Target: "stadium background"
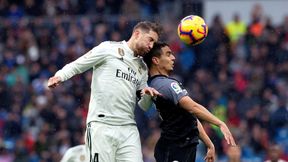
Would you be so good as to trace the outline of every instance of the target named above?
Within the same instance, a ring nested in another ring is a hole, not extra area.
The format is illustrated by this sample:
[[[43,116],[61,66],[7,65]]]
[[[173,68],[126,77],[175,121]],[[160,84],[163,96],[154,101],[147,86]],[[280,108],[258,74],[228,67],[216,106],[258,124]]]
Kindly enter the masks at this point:
[[[255,2],[249,11],[249,18],[242,21],[240,11],[240,23],[233,23],[232,18],[234,14],[229,14],[230,20],[223,21],[222,17],[228,18],[224,7],[218,11],[225,14],[212,13],[205,17],[205,1],[147,0],[34,0],[0,0],[0,162],[54,162],[58,161],[69,147],[83,143],[83,136],[90,92],[91,71],[86,72],[71,79],[52,91],[46,89],[47,79],[67,63],[77,58],[94,46],[105,40],[128,40],[133,25],[139,20],[157,20],[163,25],[165,32],[162,39],[168,41],[177,58],[176,70],[173,76],[183,81],[192,98],[204,105],[213,113],[226,122],[231,129],[241,149],[241,162],[259,162],[268,159],[273,147],[278,145],[279,157],[288,160],[288,76],[288,13],[283,13],[283,18],[275,17],[275,13],[283,10],[263,10],[262,1],[248,1]],[[178,39],[176,33],[177,24],[182,17],[192,14],[200,15],[209,21],[209,35],[201,45],[194,47],[184,46]],[[151,109],[146,114],[136,108],[136,118],[141,135],[143,151],[145,162],[153,162],[153,149],[160,132],[158,126],[159,120],[155,111]],[[205,128],[216,147],[218,161],[227,161],[230,154],[218,130],[204,123]],[[205,153],[205,147],[201,143],[198,150],[197,161],[201,161]],[[278,23],[273,22],[274,18]]]

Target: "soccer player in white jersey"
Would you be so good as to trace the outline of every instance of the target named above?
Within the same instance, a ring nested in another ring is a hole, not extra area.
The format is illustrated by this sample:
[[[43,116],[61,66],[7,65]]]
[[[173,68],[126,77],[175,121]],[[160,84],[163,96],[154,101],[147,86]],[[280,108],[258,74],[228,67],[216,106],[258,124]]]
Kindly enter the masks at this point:
[[[87,70],[93,68],[91,88],[91,92],[88,115],[86,120],[87,125],[85,142],[88,152],[90,162],[115,162],[119,161],[132,162],[143,162],[142,156],[141,145],[139,135],[134,117],[134,113],[137,97],[141,96],[139,103],[142,108],[147,108],[152,104],[151,97],[159,95],[158,91],[147,86],[148,73],[146,65],[141,58],[154,47],[153,46],[158,39],[161,29],[157,24],[147,21],[137,23],[133,30],[132,35],[128,41],[116,42],[107,41],[100,44],[76,60],[66,65],[48,80],[48,87],[53,88],[75,75],[82,73]]]

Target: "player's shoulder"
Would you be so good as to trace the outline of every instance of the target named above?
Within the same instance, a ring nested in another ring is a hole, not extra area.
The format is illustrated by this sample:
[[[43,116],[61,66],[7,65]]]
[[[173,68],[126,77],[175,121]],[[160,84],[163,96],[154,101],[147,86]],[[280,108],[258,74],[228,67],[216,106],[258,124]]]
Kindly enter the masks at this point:
[[[171,82],[176,81],[176,80],[167,76],[163,75],[157,75],[150,77],[149,80],[155,82],[160,82],[158,81],[165,82]]]
[[[164,89],[170,89],[172,88],[173,90],[177,90],[178,93],[178,90],[183,89],[184,89],[184,88],[181,82],[180,83],[177,79],[162,75],[157,75],[159,76],[155,76],[151,78],[150,78],[148,82],[151,87]]]
[[[122,41],[116,42],[118,41],[104,41],[102,42],[97,46],[102,47],[106,47],[110,48],[114,46],[119,46],[123,45],[123,42]]]
[[[113,45],[123,45],[123,41],[105,41]]]
[[[114,56],[120,52],[122,52],[118,49],[123,49],[123,43],[121,42],[107,41],[103,41],[92,49],[92,52],[104,54],[104,56],[108,57],[110,56]]]
[[[124,42],[123,44],[123,41],[105,41],[101,43],[103,44],[103,45],[111,47],[115,46],[119,47],[117,46],[123,46]]]
[[[148,82],[150,86],[155,88],[160,87],[164,87],[172,82],[171,78],[168,77],[163,75],[157,75],[150,77],[148,81]]]

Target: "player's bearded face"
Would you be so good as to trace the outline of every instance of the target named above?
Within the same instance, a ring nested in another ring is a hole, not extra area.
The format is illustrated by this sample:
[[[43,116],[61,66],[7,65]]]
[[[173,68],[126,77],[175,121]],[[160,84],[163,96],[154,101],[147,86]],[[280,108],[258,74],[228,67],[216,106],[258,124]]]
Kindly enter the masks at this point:
[[[145,32],[141,31],[139,34],[137,43],[136,44],[136,53],[141,56],[145,55],[147,53],[152,49],[155,42],[158,41],[158,37],[157,33],[153,31]]]
[[[140,43],[142,42],[140,42],[136,44],[136,53],[141,56],[145,55],[147,52],[144,52],[148,50],[147,47],[145,50],[145,47]]]

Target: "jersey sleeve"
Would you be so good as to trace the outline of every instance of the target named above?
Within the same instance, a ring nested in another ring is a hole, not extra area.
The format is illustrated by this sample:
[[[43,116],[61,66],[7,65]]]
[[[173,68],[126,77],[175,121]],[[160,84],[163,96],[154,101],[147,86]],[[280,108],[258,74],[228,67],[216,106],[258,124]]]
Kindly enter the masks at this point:
[[[174,81],[171,80],[167,81],[161,90],[158,91],[167,99],[171,101],[176,105],[178,104],[180,99],[183,97],[188,95],[187,90],[183,88],[183,87],[179,82],[172,80]]]
[[[137,90],[141,90],[149,85],[147,85],[148,77],[148,73],[147,69],[148,69],[146,65],[144,64],[142,64],[142,66],[141,70],[143,74],[142,77],[142,79],[141,79],[139,87],[138,86]]]
[[[73,76],[77,74],[78,74],[82,73],[96,65],[98,65],[104,62],[107,55],[106,48],[107,50],[107,44],[108,43],[104,42],[99,45],[95,47],[91,50],[85,54],[74,61],[70,63],[65,65],[62,69],[56,72],[55,76],[59,76],[61,79],[61,81],[63,81],[67,80]]]

